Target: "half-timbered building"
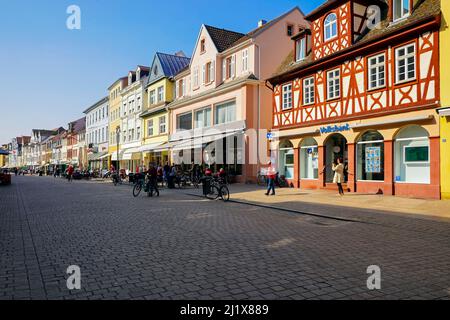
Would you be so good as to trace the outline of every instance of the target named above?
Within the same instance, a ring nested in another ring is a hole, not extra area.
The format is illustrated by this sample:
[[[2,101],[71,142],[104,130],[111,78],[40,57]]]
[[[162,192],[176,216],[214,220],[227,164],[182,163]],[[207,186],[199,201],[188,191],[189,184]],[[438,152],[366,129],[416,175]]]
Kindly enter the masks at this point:
[[[439,63],[440,0],[329,0],[305,17],[311,25],[292,37],[293,50],[272,78],[267,80],[273,88],[273,126],[271,150],[280,172],[296,187],[307,188],[332,188],[333,178],[332,163],[339,158],[345,162],[345,187],[351,192],[374,193],[431,198],[440,198],[439,157],[439,118],[434,110],[440,106]]]

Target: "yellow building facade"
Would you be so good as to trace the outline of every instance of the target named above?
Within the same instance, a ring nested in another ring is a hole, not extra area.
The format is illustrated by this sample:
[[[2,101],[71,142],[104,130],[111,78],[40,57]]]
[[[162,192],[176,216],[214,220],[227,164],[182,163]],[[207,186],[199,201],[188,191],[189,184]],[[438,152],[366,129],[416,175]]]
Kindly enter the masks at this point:
[[[151,84],[147,88],[148,106],[141,116],[143,121],[144,133],[144,137],[142,150],[144,162],[147,166],[150,163],[164,165],[169,159],[169,152],[167,146],[170,131],[169,124],[169,114],[167,110],[166,105],[173,100],[173,82],[166,78],[164,78]]]
[[[120,148],[120,138],[117,142],[116,129],[120,127],[121,121],[120,116],[121,96],[121,92],[124,87],[126,87],[128,79],[127,76],[119,79],[115,82],[108,88],[110,105],[109,106],[109,124],[108,128],[109,132],[109,145],[108,149],[109,157],[108,168],[113,164],[117,168],[117,150],[118,142]]]
[[[440,153],[441,179],[441,193],[442,199],[450,199],[450,60],[447,55],[450,51],[450,1],[446,0],[442,0],[441,4],[442,22],[440,36],[440,84],[441,88],[440,92],[442,108],[438,110],[440,117]]]
[[[175,99],[175,87],[174,76],[189,66],[190,59],[181,52],[174,54],[157,53],[155,54],[151,67],[148,80],[146,87],[147,99],[147,106],[141,115],[144,131],[143,145],[140,149],[142,153],[142,157],[145,165],[153,164],[154,165],[162,165],[170,161],[169,146],[169,135],[171,131],[169,113],[167,105]]]

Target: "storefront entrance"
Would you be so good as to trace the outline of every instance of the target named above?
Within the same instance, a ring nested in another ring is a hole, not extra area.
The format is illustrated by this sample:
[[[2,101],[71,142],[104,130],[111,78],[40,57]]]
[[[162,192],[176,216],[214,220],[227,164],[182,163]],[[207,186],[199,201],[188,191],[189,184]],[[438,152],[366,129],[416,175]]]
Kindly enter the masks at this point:
[[[326,165],[325,174],[325,183],[332,183],[334,175],[332,168],[333,163],[339,158],[344,161],[344,166],[348,169],[348,157],[347,140],[343,135],[336,133],[327,138],[325,145],[325,167]],[[345,181],[347,181],[347,174],[345,174]]]

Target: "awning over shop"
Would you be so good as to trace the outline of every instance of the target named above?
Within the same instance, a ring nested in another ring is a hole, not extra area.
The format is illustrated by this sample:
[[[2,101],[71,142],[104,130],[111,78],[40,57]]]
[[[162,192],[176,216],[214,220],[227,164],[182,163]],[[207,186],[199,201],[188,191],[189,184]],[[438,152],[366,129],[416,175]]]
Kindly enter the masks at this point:
[[[440,117],[441,116],[450,116],[450,107],[444,107],[446,108],[441,108],[437,110],[437,111]]]
[[[108,154],[102,153],[92,153],[94,154],[89,154],[88,157],[88,161],[100,161],[100,160],[104,158],[102,157],[108,156]]]
[[[9,155],[9,152],[5,150],[1,149],[0,150],[0,155]]]
[[[139,152],[149,152],[156,151],[154,150],[164,144],[162,143],[164,142],[159,142],[161,143],[146,144],[142,146],[139,148]]]
[[[132,160],[133,154],[135,153],[139,153],[140,151],[139,152],[140,147],[134,147],[136,148],[131,148],[124,151],[123,155],[121,160]]]
[[[171,149],[176,150],[198,149],[203,147],[204,145],[215,141],[242,133],[237,131],[238,132],[224,133],[210,136],[193,138],[194,139],[188,139],[174,143],[171,145]]]

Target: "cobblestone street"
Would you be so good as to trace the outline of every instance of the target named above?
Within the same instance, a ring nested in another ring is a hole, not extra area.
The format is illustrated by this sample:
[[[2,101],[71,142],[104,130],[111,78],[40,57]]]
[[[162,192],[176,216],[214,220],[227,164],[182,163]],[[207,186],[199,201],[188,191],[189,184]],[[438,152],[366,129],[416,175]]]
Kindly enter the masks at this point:
[[[340,220],[293,213],[238,203],[205,200],[193,195],[193,190],[162,190],[159,198],[133,197],[129,185],[115,187],[109,183],[78,181],[69,184],[66,180],[43,177],[13,177],[13,186],[0,188],[0,299],[362,299],[450,299],[450,219],[422,219],[398,214],[363,211],[371,219],[361,219],[362,211],[314,204],[308,205],[308,210],[345,218]],[[66,270],[71,264],[81,267],[81,290],[70,291],[66,285]],[[378,265],[381,269],[381,290],[368,290],[366,284],[369,275],[365,272],[370,265]]]

